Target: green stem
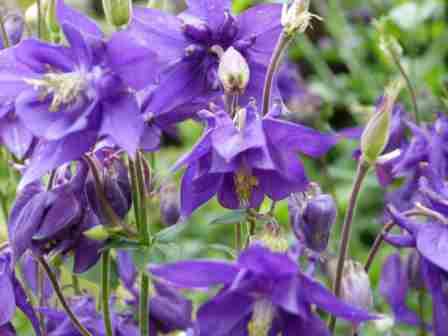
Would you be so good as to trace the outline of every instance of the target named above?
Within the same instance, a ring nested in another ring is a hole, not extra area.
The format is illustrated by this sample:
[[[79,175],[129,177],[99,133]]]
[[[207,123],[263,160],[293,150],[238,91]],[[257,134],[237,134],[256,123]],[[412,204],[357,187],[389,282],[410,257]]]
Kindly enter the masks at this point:
[[[37,35],[40,40],[42,37],[42,5],[41,0],[37,0],[36,2],[37,6]]]
[[[44,276],[44,270],[42,266],[38,263],[37,266],[37,294],[39,305],[41,308],[45,306],[45,300],[44,283],[45,285]],[[46,335],[45,318],[45,317],[42,312],[39,312],[38,315],[39,326],[42,334],[44,336]]]
[[[82,294],[80,286],[78,277],[74,274],[73,273],[71,277],[72,279],[72,283],[74,292],[76,296],[78,296]]]
[[[76,328],[82,336],[92,336],[92,334],[82,325],[73,312],[64,297],[63,292],[59,285],[58,281],[56,277],[53,273],[50,267],[43,256],[37,256],[38,260],[48,277],[57,296],[63,308],[71,321]]]
[[[411,96],[412,103],[413,107],[415,120],[418,125],[420,122],[420,117],[415,88],[414,88],[410,79],[401,63],[398,55],[391,49],[393,48],[389,48],[389,51],[395,64],[406,83],[406,85]]]
[[[341,283],[345,262],[348,255],[349,245],[351,237],[352,225],[362,184],[369,170],[369,165],[362,160],[358,164],[356,176],[354,181],[347,211],[344,219],[341,242],[340,241],[338,260],[337,264],[336,275],[333,286],[334,292],[337,297],[340,297]],[[336,324],[336,319],[334,315],[330,319],[329,328],[332,334],[333,334]]]
[[[0,14],[0,26],[1,34],[3,42],[5,48],[9,48],[10,47],[10,43],[8,35],[5,27],[4,16]]]
[[[283,31],[278,40],[272,55],[269,66],[267,72],[263,92],[263,103],[262,107],[263,111],[262,115],[266,115],[269,111],[270,107],[271,93],[275,76],[277,72],[279,66],[284,52],[292,39],[293,36],[284,32]]]
[[[102,284],[101,288],[102,298],[102,308],[103,312],[104,324],[106,332],[106,336],[113,336],[113,332],[110,311],[109,299],[110,291],[110,253],[108,250],[103,252],[101,264],[102,264],[102,276],[101,280]]]
[[[149,276],[143,272],[141,279],[140,297],[139,308],[140,335],[141,336],[148,336],[149,334],[149,280]]]
[[[129,157],[129,168],[131,177],[132,191],[132,197],[133,201],[134,213],[137,229],[140,233],[140,205],[139,192],[139,188],[137,174],[136,167],[133,160]]]
[[[427,334],[424,319],[425,297],[426,298],[424,290],[419,290],[418,293],[418,307],[419,315],[421,322],[419,327],[419,331],[418,335],[421,336],[426,336]]]

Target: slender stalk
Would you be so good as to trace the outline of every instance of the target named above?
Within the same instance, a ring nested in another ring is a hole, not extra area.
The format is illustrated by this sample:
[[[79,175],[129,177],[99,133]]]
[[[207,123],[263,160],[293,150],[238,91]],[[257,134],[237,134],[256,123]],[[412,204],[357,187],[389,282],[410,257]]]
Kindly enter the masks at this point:
[[[235,225],[235,247],[236,251],[240,251],[242,247],[242,224],[243,223],[239,222]]]
[[[144,273],[142,274],[141,283],[140,293],[139,310],[140,336],[149,336],[149,276]]]
[[[272,86],[273,86],[274,79],[281,61],[283,54],[293,37],[293,35],[282,32],[278,40],[271,58],[270,63],[268,68],[264,85],[263,94],[263,100],[262,111],[263,111],[262,115],[266,115],[268,113],[270,106]]]
[[[416,94],[414,86],[413,86],[411,81],[404,68],[402,65],[398,55],[391,49],[393,48],[389,48],[389,51],[395,64],[406,83],[406,85],[411,96],[412,103],[413,107],[415,120],[418,125],[420,122],[419,108],[418,107]]]
[[[421,336],[426,336],[427,334],[424,319],[425,297],[426,298],[424,290],[419,290],[418,293],[418,309],[421,322],[419,326],[419,331],[418,335]]]
[[[37,0],[36,2],[37,6],[37,35],[40,40],[42,37],[42,14],[43,16],[42,9],[42,5],[41,0]]]
[[[9,48],[10,47],[10,43],[8,35],[5,27],[4,16],[0,14],[0,27],[1,35],[3,42],[3,44],[5,48]]]
[[[136,221],[137,229],[140,233],[140,221],[139,212],[140,207],[139,190],[138,192],[139,187],[138,183],[136,167],[132,159],[130,157],[129,159],[129,168],[131,177],[132,191],[132,195],[134,211],[135,221]]]
[[[342,276],[346,259],[348,255],[349,245],[351,236],[352,224],[360,191],[364,180],[369,170],[369,165],[362,160],[359,161],[356,175],[350,197],[348,209],[345,216],[343,225],[341,242],[339,248],[339,252],[336,273],[336,277],[333,286],[334,292],[336,296],[340,296]],[[331,333],[333,333],[336,325],[336,319],[333,315],[330,320],[329,327]]]
[[[113,332],[110,311],[109,299],[110,293],[110,254],[109,250],[103,251],[101,263],[102,269],[102,276],[101,280],[102,284],[101,287],[102,305],[104,324],[106,332],[106,336],[113,336]]]
[[[53,273],[50,267],[43,256],[37,256],[38,260],[48,277],[56,294],[64,310],[73,324],[82,336],[93,336],[80,322],[75,315],[71,309],[64,296],[62,290],[59,285],[58,281],[56,277]]]
[[[143,244],[149,246],[151,240],[151,236],[148,223],[147,210],[147,194],[145,186],[143,166],[143,159],[140,153],[137,153],[137,159],[136,164],[137,176],[138,190],[140,201],[139,217],[140,221],[139,227],[140,238]],[[139,310],[140,334],[142,336],[148,336],[149,330],[149,277],[146,273],[142,273],[141,277]],[[156,162],[152,162],[153,165]]]
[[[45,306],[45,293],[44,289],[45,281],[44,282],[45,277],[43,268],[38,262],[37,267],[37,295],[40,309],[41,308]],[[38,312],[38,315],[39,327],[43,336],[45,336],[46,335],[45,318],[42,312]]]

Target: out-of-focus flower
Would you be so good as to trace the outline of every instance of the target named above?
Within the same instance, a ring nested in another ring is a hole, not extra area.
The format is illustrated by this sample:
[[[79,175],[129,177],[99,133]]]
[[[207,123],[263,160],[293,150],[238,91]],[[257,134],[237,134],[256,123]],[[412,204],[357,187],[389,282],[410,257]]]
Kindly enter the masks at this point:
[[[0,10],[0,15],[3,15],[3,22],[6,33],[8,38],[9,46],[13,46],[19,43],[21,40],[24,32],[25,24],[23,16],[18,13],[13,12],[7,13],[5,16]],[[0,33],[0,49],[5,49],[6,45],[5,41],[3,41],[3,37]]]

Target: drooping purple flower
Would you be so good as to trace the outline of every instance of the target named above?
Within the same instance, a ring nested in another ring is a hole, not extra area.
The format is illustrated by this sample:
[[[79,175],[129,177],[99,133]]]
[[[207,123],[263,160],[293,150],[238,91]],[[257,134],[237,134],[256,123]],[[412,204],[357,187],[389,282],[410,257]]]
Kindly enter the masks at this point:
[[[399,323],[415,326],[421,326],[422,324],[420,317],[407,306],[406,299],[410,289],[409,286],[409,277],[406,269],[402,262],[400,255],[396,253],[387,258],[383,265],[379,288],[381,294],[384,298],[391,308],[396,322]]]
[[[266,70],[276,41],[282,29],[280,23],[281,5],[261,5],[250,9],[237,16],[231,14],[231,0],[188,0],[188,10],[177,16],[154,9],[135,7],[133,20],[127,30],[114,35],[108,46],[108,54],[116,72],[120,74],[125,81],[136,90],[141,90],[150,85],[155,84],[154,92],[145,109],[145,114],[165,114],[169,113],[183,117],[190,117],[201,108],[206,107],[209,102],[223,94],[217,74],[220,55],[230,47],[234,48],[244,56],[249,65],[251,78],[245,94],[240,101],[245,105],[251,97],[260,99]],[[187,111],[182,111],[184,106],[200,104],[198,109],[191,108]]]
[[[45,190],[40,182],[36,181],[25,186],[18,196],[12,209],[8,223],[9,237],[14,257],[16,261],[29,249],[37,253],[44,254],[51,253],[63,253],[74,252],[74,271],[80,273],[85,271],[97,262],[100,256],[99,251],[103,244],[89,239],[82,233],[101,223],[89,204],[84,190],[88,170],[85,164],[79,162],[76,174],[72,177],[68,174],[68,178],[57,183],[49,190]]]
[[[431,219],[423,223],[416,222],[408,218],[397,211],[390,206],[389,212],[395,223],[404,230],[405,234],[397,235],[390,234],[385,237],[388,242],[394,246],[408,248],[415,248],[421,257],[420,261],[424,282],[432,297],[433,301],[433,328],[435,336],[441,336],[448,333],[448,326],[445,321],[448,315],[448,295],[446,289],[448,285],[448,278],[447,274],[448,266],[446,256],[448,252],[448,226],[439,220]]]
[[[221,285],[225,286],[217,295],[199,309],[197,316],[199,334],[205,336],[250,335],[275,335],[280,334],[290,336],[306,332],[315,335],[330,335],[325,324],[314,312],[312,305],[352,322],[359,322],[373,319],[376,317],[365,311],[346,304],[335,297],[322,285],[299,270],[297,264],[284,253],[275,253],[259,245],[253,245],[241,253],[237,262],[211,261],[207,260],[195,261],[185,261],[149,268],[154,276],[184,288],[201,288]]]
[[[28,299],[22,286],[16,277],[12,260],[11,251],[7,249],[0,251],[0,295],[3,301],[0,307],[0,331],[6,335],[15,335],[14,329],[10,323],[14,316],[17,307],[19,309],[25,314],[32,324],[36,335],[41,336],[38,320],[36,314]]]
[[[178,291],[158,281],[154,281],[154,289],[155,295],[151,296],[149,304],[150,308],[150,331],[151,335],[158,335],[160,332],[164,334],[176,331],[183,331],[193,327],[191,319],[192,313],[192,302],[183,297]],[[140,299],[139,291],[136,288],[137,271],[132,261],[132,257],[128,252],[120,251],[118,255],[118,271],[121,279],[125,287],[135,297],[127,303],[132,313],[137,313],[135,307],[138,307],[138,303]]]
[[[286,198],[291,193],[305,190],[308,184],[303,165],[297,157],[298,153],[316,157],[322,156],[337,142],[337,138],[331,135],[326,135],[300,125],[277,119],[279,106],[264,118],[260,116],[254,104],[249,104],[246,108],[240,110],[234,122],[227,113],[219,109],[212,112],[206,111],[201,112],[202,117],[208,121],[207,129],[192,151],[180,159],[174,167],[174,171],[184,165],[188,166],[181,184],[181,216],[188,216],[198,207],[216,195],[221,205],[226,208],[257,208],[266,196],[275,201]]]
[[[63,0],[57,0],[57,16],[69,46],[54,45],[29,38],[13,48],[13,61],[9,60],[14,66],[0,73],[0,88],[20,85],[22,90],[15,100],[16,113],[30,131],[41,140],[22,181],[22,186],[40,177],[47,172],[67,162],[78,159],[94,145],[96,141],[102,137],[110,137],[119,146],[130,154],[134,154],[139,144],[143,126],[136,98],[112,71],[107,62],[103,35],[95,23],[64,4]],[[1,55],[0,63],[9,55]]]

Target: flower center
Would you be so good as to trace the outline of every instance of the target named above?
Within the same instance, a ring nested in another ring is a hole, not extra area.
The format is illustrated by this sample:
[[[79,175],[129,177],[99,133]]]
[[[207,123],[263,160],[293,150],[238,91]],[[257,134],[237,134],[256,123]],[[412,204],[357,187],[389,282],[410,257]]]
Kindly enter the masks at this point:
[[[242,207],[247,207],[249,204],[253,189],[258,186],[259,183],[256,177],[252,176],[248,169],[242,168],[235,173],[234,178],[235,188]]]
[[[256,302],[254,306],[252,317],[248,325],[248,332],[249,336],[267,336],[271,328],[274,317],[275,311],[275,307],[269,301],[265,299],[261,299]]]
[[[40,95],[38,99],[43,100],[52,94],[52,100],[49,109],[50,112],[56,112],[60,110],[61,105],[67,105],[75,101],[78,96],[87,88],[87,77],[81,72],[71,72],[69,73],[47,73],[40,79],[25,79],[25,82],[33,86],[35,90],[39,91]]]

